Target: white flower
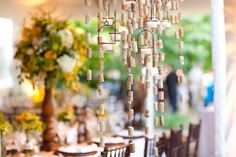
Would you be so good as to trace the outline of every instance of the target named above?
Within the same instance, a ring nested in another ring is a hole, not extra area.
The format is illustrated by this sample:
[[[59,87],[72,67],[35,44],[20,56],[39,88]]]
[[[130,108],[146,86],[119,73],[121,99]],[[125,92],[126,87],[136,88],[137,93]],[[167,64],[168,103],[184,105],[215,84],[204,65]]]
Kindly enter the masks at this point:
[[[71,57],[67,55],[63,55],[63,56],[57,59],[57,61],[61,67],[63,71],[63,72],[68,73],[68,72],[72,72],[73,68],[75,67],[76,61],[76,60]]]
[[[64,30],[60,30],[58,33],[61,38],[62,44],[62,45],[67,47],[71,47],[73,43],[73,36],[70,30],[66,29],[62,29]]]

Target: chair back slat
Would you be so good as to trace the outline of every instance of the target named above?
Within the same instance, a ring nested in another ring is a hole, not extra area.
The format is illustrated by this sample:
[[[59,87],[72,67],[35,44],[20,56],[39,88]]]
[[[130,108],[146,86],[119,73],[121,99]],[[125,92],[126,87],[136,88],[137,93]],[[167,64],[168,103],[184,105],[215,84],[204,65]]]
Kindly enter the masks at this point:
[[[105,149],[102,153],[102,157],[130,157],[129,144],[123,144],[119,146],[118,146],[111,148],[113,147],[109,148],[105,148]]]
[[[198,146],[199,142],[200,134],[201,120],[198,124],[194,124],[190,123],[189,127],[189,131],[187,139],[187,145],[186,154],[187,156],[192,155],[193,157],[197,157],[198,153]],[[193,142],[195,145],[193,151],[194,152],[190,152],[190,146]]]
[[[168,151],[168,157],[182,157],[184,153],[183,150],[182,136],[183,128],[183,124],[182,126],[181,124],[179,129],[171,129],[171,132]]]

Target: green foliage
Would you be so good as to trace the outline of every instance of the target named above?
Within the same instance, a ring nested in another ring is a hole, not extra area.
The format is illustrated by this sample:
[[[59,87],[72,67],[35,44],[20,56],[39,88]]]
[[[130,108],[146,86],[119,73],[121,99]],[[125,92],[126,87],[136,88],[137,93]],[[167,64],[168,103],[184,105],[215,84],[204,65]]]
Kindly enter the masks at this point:
[[[185,18],[180,22],[184,29],[185,30],[183,40],[185,45],[183,51],[182,50],[184,57],[185,55],[185,63],[184,67],[185,71],[188,71],[195,64],[199,62],[201,62],[203,65],[204,70],[208,70],[211,69],[212,62],[211,59],[211,21],[210,16],[190,16]],[[173,35],[176,28],[174,28],[170,30],[169,31],[170,36],[164,37],[163,38],[164,46],[164,50],[166,58],[165,60],[166,64],[171,64],[175,66],[177,68],[179,67],[178,56],[179,55],[178,42],[175,40]]]
[[[59,121],[72,123],[76,119],[76,115],[74,114],[73,107],[70,105],[68,105],[65,110],[59,113],[58,118]]]

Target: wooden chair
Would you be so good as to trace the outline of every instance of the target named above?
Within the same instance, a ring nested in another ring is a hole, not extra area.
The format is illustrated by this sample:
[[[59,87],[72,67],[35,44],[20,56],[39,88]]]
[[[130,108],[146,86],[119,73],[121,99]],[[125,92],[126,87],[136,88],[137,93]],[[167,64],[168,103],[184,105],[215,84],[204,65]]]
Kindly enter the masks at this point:
[[[145,144],[144,153],[144,157],[154,157],[154,151],[153,151],[155,146],[155,142],[153,138],[145,137]]]
[[[181,124],[179,129],[171,129],[171,133],[170,138],[168,144],[168,149],[167,156],[170,157],[183,157],[184,155],[183,144],[182,140],[183,124],[182,126]]]
[[[103,152],[101,154],[102,157],[130,157],[130,153],[129,144],[122,144],[118,145],[114,147],[105,147]]]
[[[198,155],[198,147],[200,135],[200,130],[201,122],[200,120],[199,124],[194,124],[190,123],[189,127],[189,131],[186,143],[186,157],[192,156],[193,157],[197,157]],[[191,152],[191,145],[194,144],[194,146]]]
[[[164,138],[164,134],[163,137],[159,138],[159,140],[156,144],[153,138],[149,138],[147,137],[145,138],[145,142],[144,157],[155,157],[154,150],[155,145],[158,149],[159,156],[160,156],[164,153],[168,154],[167,153],[167,141],[165,137]]]

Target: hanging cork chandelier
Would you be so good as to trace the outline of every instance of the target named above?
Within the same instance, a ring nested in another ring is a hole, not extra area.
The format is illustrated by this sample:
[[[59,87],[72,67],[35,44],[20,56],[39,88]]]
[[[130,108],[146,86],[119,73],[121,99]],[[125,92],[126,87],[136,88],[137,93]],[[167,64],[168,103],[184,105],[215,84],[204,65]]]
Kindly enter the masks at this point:
[[[98,62],[99,71],[98,78],[98,91],[100,99],[100,105],[99,114],[104,115],[105,106],[104,108],[103,84],[104,80],[103,68],[104,62],[103,63],[104,52],[112,50],[114,44],[119,43],[122,51],[122,63],[127,69],[129,73],[127,80],[127,93],[128,115],[128,134],[130,138],[130,151],[135,153],[135,146],[132,138],[134,131],[132,124],[134,118],[133,99],[134,92],[133,94],[134,77],[131,70],[136,67],[136,64],[141,64],[145,72],[141,74],[141,81],[145,87],[147,96],[150,90],[152,90],[155,98],[153,104],[153,111],[159,113],[159,116],[154,118],[154,127],[156,128],[165,126],[163,113],[164,111],[164,95],[163,74],[164,68],[163,66],[165,58],[163,41],[162,40],[166,30],[173,26],[177,26],[177,29],[175,33],[175,38],[179,45],[179,56],[180,68],[177,74],[179,82],[183,84],[184,78],[183,68],[184,62],[184,57],[182,51],[184,47],[182,39],[184,32],[180,24],[181,15],[180,10],[180,3],[184,0],[122,0],[121,5],[122,10],[120,14],[120,22],[121,26],[127,28],[123,31],[118,33],[117,26],[117,20],[116,9],[110,6],[116,6],[117,0],[98,0],[98,33],[97,42],[99,47],[98,54],[99,61]],[[105,120],[99,120],[100,146],[104,148],[105,142],[104,144]],[[108,28],[110,37],[110,41],[105,41],[106,37],[103,36],[103,30]],[[87,80],[92,81],[92,69],[87,70]],[[85,14],[85,23],[89,24],[91,16],[90,14]],[[89,46],[87,49],[87,54],[88,58],[92,58],[92,50]],[[147,120],[150,116],[150,110],[146,109],[144,115]],[[145,127],[145,133],[148,137],[150,129],[147,125]],[[91,41],[91,36],[88,32],[86,36],[89,45]],[[85,0],[86,7],[90,6],[92,0]],[[158,142],[158,135],[154,133],[154,138],[155,142]],[[154,147],[154,152],[155,156],[158,156],[158,149]],[[180,101],[182,101],[184,97],[180,96]],[[111,16],[111,11],[113,12],[113,16]]]

